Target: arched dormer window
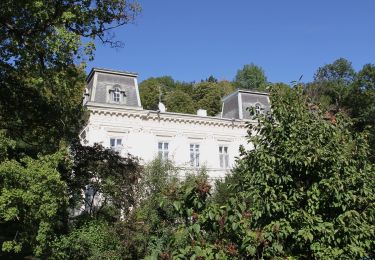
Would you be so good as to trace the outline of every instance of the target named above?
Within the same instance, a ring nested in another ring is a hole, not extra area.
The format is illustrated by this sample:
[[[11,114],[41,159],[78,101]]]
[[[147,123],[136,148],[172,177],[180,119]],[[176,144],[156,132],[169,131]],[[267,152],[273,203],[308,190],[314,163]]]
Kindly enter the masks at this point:
[[[256,103],[255,106],[255,114],[258,115],[262,113],[262,112],[261,109],[262,111],[260,103]]]
[[[120,101],[121,96],[121,92],[119,88],[117,87],[115,87],[112,93],[112,101],[115,102],[119,103]]]
[[[107,102],[121,104],[127,103],[125,98],[126,96],[125,92],[120,85],[116,84],[112,86],[107,86],[107,91],[108,89],[109,94],[107,97]]]
[[[83,104],[85,105],[89,100],[89,96],[90,96],[88,88],[85,88],[85,91],[83,95]]]

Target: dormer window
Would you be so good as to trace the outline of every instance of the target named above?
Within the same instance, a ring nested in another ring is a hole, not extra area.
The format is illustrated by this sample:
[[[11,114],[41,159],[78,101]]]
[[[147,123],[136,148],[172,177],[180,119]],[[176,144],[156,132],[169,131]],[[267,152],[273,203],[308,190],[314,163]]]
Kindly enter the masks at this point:
[[[262,113],[261,105],[258,103],[255,105],[255,111],[256,115],[258,115]]]
[[[112,93],[112,101],[115,102],[119,103],[120,101],[121,93],[119,88],[117,86]]]
[[[125,91],[122,90],[120,86],[120,85],[117,84],[112,87],[109,88],[109,99],[106,99],[110,102],[115,103],[123,103],[125,102],[125,98],[126,96]]]
[[[89,100],[89,95],[90,97],[89,91],[86,87],[85,90],[85,91],[83,95],[83,104],[85,105]]]

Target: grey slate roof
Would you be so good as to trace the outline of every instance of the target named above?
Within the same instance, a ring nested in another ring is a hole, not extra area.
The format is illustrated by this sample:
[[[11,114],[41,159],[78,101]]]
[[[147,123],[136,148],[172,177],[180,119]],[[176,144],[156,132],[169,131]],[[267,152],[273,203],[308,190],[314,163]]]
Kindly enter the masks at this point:
[[[139,94],[137,80],[137,74],[131,72],[111,70],[107,69],[93,68],[87,78],[88,101],[100,104],[106,104],[111,107],[114,106],[128,108],[142,109]],[[270,104],[268,94],[264,92],[238,89],[233,93],[223,98],[221,118],[226,119],[237,119],[241,120],[252,119],[255,117],[251,114],[251,108],[259,107],[261,112],[265,114],[270,110]],[[113,96],[113,92],[116,88],[120,90],[120,101],[115,102]]]
[[[251,109],[256,107],[257,104],[260,107],[261,113],[266,114],[270,109],[270,104],[268,94],[264,92],[253,91],[249,90],[244,90],[238,89],[237,91],[223,98],[223,103],[222,116],[223,118],[244,119],[253,119],[253,116],[251,112]]]
[[[95,68],[93,68],[89,74],[87,78],[88,83],[87,87],[90,96],[89,99],[91,102],[102,103],[108,103],[126,106],[131,107],[141,107],[139,96],[137,80],[137,74],[129,72]],[[111,96],[115,88],[118,88],[121,92],[121,97],[119,102],[114,102],[112,96]]]

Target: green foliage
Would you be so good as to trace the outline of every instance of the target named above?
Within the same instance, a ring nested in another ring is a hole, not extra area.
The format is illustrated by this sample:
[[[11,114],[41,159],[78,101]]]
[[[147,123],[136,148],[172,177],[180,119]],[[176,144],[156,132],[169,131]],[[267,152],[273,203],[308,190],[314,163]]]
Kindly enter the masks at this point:
[[[85,85],[85,77],[82,68],[76,66],[75,62],[81,62],[84,57],[92,58],[94,46],[93,41],[84,46],[81,41],[81,37],[98,38],[107,43],[116,44],[107,33],[108,29],[131,22],[139,11],[139,6],[133,2],[119,0],[101,1],[59,1],[55,0],[47,1],[34,0],[30,1],[19,1],[3,0],[0,5],[0,129],[7,129],[6,135],[17,142],[17,152],[14,156],[22,157],[22,153],[35,157],[39,153],[53,153],[59,149],[61,141],[69,143],[77,134],[82,125],[83,111],[81,104],[82,98],[81,94]]]
[[[51,153],[57,151],[63,142],[67,143],[77,136],[84,122],[84,111],[82,105],[82,93],[85,85],[84,74],[83,70],[74,66],[67,66],[64,70],[46,69],[42,72],[33,70],[9,69],[3,71],[0,75],[1,86],[0,91],[0,116],[1,118],[0,129],[6,129],[7,136],[16,141],[16,146],[17,158],[25,154],[35,157],[38,153]]]
[[[267,78],[263,69],[255,64],[251,63],[252,64],[245,65],[242,69],[237,71],[237,73],[235,77],[234,83],[237,88],[245,89],[260,90],[265,90],[267,86]]]
[[[368,63],[356,75],[349,61],[341,59],[318,69],[313,82],[305,88],[310,103],[320,104],[316,106],[307,103],[299,88],[293,90],[277,83],[271,90],[272,117],[260,117],[258,126],[249,126],[250,139],[256,150],[243,151],[235,173],[217,188],[218,193],[211,198],[211,185],[205,175],[187,176],[183,181],[177,178],[178,170],[169,162],[155,161],[143,169],[136,158],[130,156],[123,158],[117,154],[100,146],[84,147],[74,141],[85,120],[81,94],[85,86],[84,60],[93,58],[95,38],[114,46],[120,46],[106,30],[131,22],[139,11],[139,6],[133,2],[120,0],[88,1],[17,1],[5,0],[0,3],[0,239],[2,249],[1,258],[23,257],[32,255],[43,258],[62,259],[77,259],[201,258],[214,259],[252,258],[321,258],[325,259],[373,257],[375,251],[374,166],[368,159],[370,154],[375,155],[374,110],[375,67]],[[197,108],[207,109],[209,115],[219,114],[221,107],[220,98],[234,90],[233,84],[210,77],[206,81],[197,84],[176,82],[170,77],[151,78],[140,83],[141,100],[146,109],[157,109],[160,86],[163,101],[172,112],[194,113]],[[236,87],[263,90],[268,82],[261,67],[251,64],[238,71],[235,81]],[[69,206],[78,206],[82,200],[87,198],[88,217],[71,220],[68,216]],[[353,118],[353,125],[343,115],[335,113],[343,110]],[[93,192],[92,197],[84,197],[82,193],[88,186]],[[334,112],[328,121],[322,117],[324,111]],[[86,45],[82,43],[81,36],[90,39]],[[118,221],[121,213],[125,221]],[[370,149],[365,141],[370,138]],[[69,155],[65,150],[70,143]],[[97,205],[95,199],[102,200]]]
[[[131,22],[140,10],[138,5],[132,1],[115,0],[101,1],[85,0],[77,1],[57,0],[43,1],[39,0],[21,1],[4,0],[0,2],[0,191],[0,241],[2,248],[1,257],[13,258],[34,255],[44,257],[48,257],[51,242],[56,236],[68,230],[68,196],[77,194],[76,184],[85,177],[71,182],[72,168],[81,174],[94,169],[94,162],[87,160],[88,165],[73,164],[66,151],[70,143],[76,138],[85,121],[85,115],[82,105],[82,95],[85,84],[84,61],[93,58],[94,40],[98,39],[113,46],[120,46],[119,42],[113,41],[112,35],[107,33],[109,29]],[[134,175],[121,179],[125,172],[115,166],[116,174],[105,179],[103,191],[107,192],[116,203],[117,208],[129,205],[120,193],[129,188],[113,189],[109,187],[118,180],[122,184]],[[86,44],[81,43],[82,37],[86,37]],[[91,152],[93,161],[98,158]],[[92,172],[94,178],[97,172]]]
[[[139,85],[139,89],[141,102],[144,109],[157,110],[159,101],[160,93],[163,101],[165,96],[168,91],[175,88],[175,83],[173,79],[169,76],[163,76],[165,77],[152,78],[152,77],[146,80],[142,81]]]
[[[9,150],[14,148],[15,144],[16,143],[12,140],[6,137],[5,133],[4,132],[6,131],[0,131],[0,163],[7,159],[8,158],[8,154]]]
[[[72,165],[63,171],[63,178],[67,183],[69,188],[70,206],[74,208],[81,206],[82,200],[86,204],[88,215],[95,218],[103,217],[119,219],[121,210],[123,214],[127,214],[130,208],[135,205],[137,199],[136,189],[142,168],[139,164],[138,159],[130,155],[123,157],[111,149],[107,149],[97,144],[93,146],[83,146],[77,141],[71,147],[72,161]],[[82,193],[83,189],[90,193],[85,196]]]
[[[205,80],[208,82],[216,83],[219,81],[212,75],[211,75]]]
[[[343,58],[336,59],[332,64],[328,64],[324,66],[319,68],[314,76],[314,80],[317,81],[333,81],[340,82],[347,85],[351,83],[353,80],[355,76],[355,72],[353,68],[352,67],[351,62]]]
[[[1,189],[0,198],[0,222],[1,236],[0,240],[3,251],[21,254],[27,253],[31,248],[35,255],[40,256],[47,252],[51,241],[54,239],[56,231],[61,228],[62,223],[65,212],[61,211],[67,206],[67,191],[66,183],[60,179],[60,175],[56,168],[67,156],[62,153],[58,153],[53,155],[45,156],[34,159],[26,157],[19,162],[14,160],[6,160],[0,163],[0,185]]]
[[[284,257],[289,256],[301,258],[356,258],[368,256],[374,249],[375,226],[374,191],[374,167],[367,159],[368,147],[363,134],[350,134],[347,120],[341,116],[337,116],[337,121],[325,121],[320,111],[310,111],[299,87],[282,95],[275,89],[271,91],[271,99],[273,107],[273,118],[259,118],[259,125],[254,127],[249,125],[250,140],[256,148],[250,151],[243,151],[239,166],[234,174],[242,181],[233,186],[233,192],[247,207],[252,216],[252,227],[260,232],[264,238],[264,242],[258,245],[257,250],[267,257]]]
[[[306,86],[305,92],[309,95],[312,103],[319,104],[324,110],[338,110],[343,107],[344,101],[348,94],[350,87],[353,82],[355,78],[355,72],[350,62],[344,58],[340,58],[332,63],[319,68],[318,69],[314,76],[314,81]]]
[[[125,220],[116,224],[115,228],[118,235],[123,242],[123,259],[135,259],[146,258],[153,259],[166,257],[171,254],[171,250],[177,245],[183,246],[187,245],[187,237],[188,233],[183,230],[183,224],[188,222],[191,215],[191,210],[184,210],[193,207],[203,207],[202,202],[207,199],[209,188],[206,183],[206,176],[202,173],[187,175],[184,180],[179,178],[181,173],[179,169],[175,168],[171,162],[157,159],[146,165],[144,169],[144,174],[140,182],[138,191],[139,197],[139,203]],[[199,197],[191,196],[197,192],[201,192]]]
[[[215,116],[221,112],[222,102],[221,98],[234,91],[233,85],[227,81],[214,82],[207,81],[196,84],[194,87],[193,94],[193,100],[195,101],[197,109],[201,108],[207,110],[207,114],[210,116]]]
[[[180,90],[175,90],[167,94],[165,100],[165,104],[169,112],[187,113],[191,114],[195,113],[195,107],[193,101],[193,100],[190,95]]]
[[[354,124],[351,128],[353,132],[362,132],[366,129],[368,132],[368,138],[370,146],[370,157],[373,162],[375,161],[374,155],[375,147],[375,124],[374,120],[375,102],[375,94],[374,65],[370,64],[364,65],[362,69],[357,74],[353,69],[350,62],[341,58],[320,68],[316,72],[313,82],[306,85],[304,92],[310,97],[309,102],[319,106],[320,110],[327,111],[330,117],[339,111],[344,112],[350,116],[353,120]]]
[[[221,98],[226,95],[234,91],[234,87],[229,81],[219,81],[212,76],[211,76],[205,81],[195,84],[175,81],[170,77],[164,76],[166,77],[150,78],[141,82],[139,86],[142,105],[145,109],[156,110],[158,109],[159,97],[161,93],[161,101],[165,103],[168,112],[175,112],[195,114],[196,110],[201,108],[208,110],[208,115],[215,116],[221,111]]]
[[[54,241],[52,247],[52,253],[49,259],[57,259],[61,260],[66,259],[88,259],[92,260],[97,259],[123,259],[121,253],[121,243],[114,229],[105,222],[91,221],[81,227],[75,228],[67,235],[65,235]]]
[[[217,188],[217,192],[225,191],[224,195],[215,195],[213,201],[208,198],[210,186],[203,178],[187,186],[183,185],[174,193],[172,205],[177,214],[175,221],[176,226],[171,231],[169,240],[163,242],[154,255],[163,259],[180,258],[230,259],[237,258],[261,259],[266,258],[317,259],[359,258],[370,257],[374,251],[375,225],[375,186],[374,165],[368,161],[368,148],[364,134],[352,134],[349,130],[350,122],[343,116],[338,115],[334,121],[325,119],[321,111],[311,109],[300,87],[293,89],[276,86],[270,89],[273,111],[272,117],[258,117],[259,125],[249,125],[250,141],[254,144],[255,150],[243,151],[234,174]]]
[[[216,83],[208,82],[201,82],[194,87],[194,91],[193,98],[196,103],[197,108],[201,108],[207,110],[207,114],[211,116],[215,116],[217,114],[221,111],[221,104],[222,106],[221,97],[222,97],[220,89],[218,88]]]
[[[375,94],[375,65],[371,64],[366,64],[358,73],[355,81],[345,101],[345,107],[347,107],[350,112],[350,114],[354,121],[354,127],[355,131],[359,131],[368,130],[369,137],[370,151],[370,156],[372,161],[375,162]]]
[[[173,197],[179,186],[179,181],[177,177],[178,171],[171,162],[156,159],[145,166],[137,191],[138,197],[138,204],[124,222],[116,223],[116,230],[124,244],[123,257],[126,259],[139,259],[149,255],[157,255],[162,245],[168,243],[176,222],[176,215],[173,209]]]
[[[240,241],[248,234],[254,236],[253,240],[247,240],[246,246],[248,251],[254,249],[250,246],[255,237],[255,232],[250,233],[249,227],[250,219],[249,215],[240,213],[244,210],[244,205],[232,198],[225,201],[225,205],[220,205],[212,202],[209,198],[211,187],[206,176],[202,175],[197,176],[190,176],[180,187],[175,194],[173,202],[173,208],[176,214],[174,227],[169,235],[169,240],[165,242],[153,255],[163,259],[194,259],[198,258],[211,259],[226,259],[241,258],[240,250],[237,245],[236,241]]]

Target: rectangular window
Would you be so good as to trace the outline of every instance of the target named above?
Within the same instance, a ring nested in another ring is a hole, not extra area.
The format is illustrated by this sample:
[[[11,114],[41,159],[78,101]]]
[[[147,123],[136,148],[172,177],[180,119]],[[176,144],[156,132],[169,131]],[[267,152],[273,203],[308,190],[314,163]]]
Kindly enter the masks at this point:
[[[200,166],[199,159],[200,154],[199,152],[199,148],[200,148],[199,144],[190,144],[190,165],[193,167],[198,167]]]
[[[168,160],[169,150],[169,143],[167,142],[158,142],[158,155],[161,160]]]
[[[86,185],[85,192],[85,210],[88,211],[93,208],[94,204],[94,197],[95,191],[93,187],[89,185]]]
[[[110,138],[110,148],[118,152],[120,152],[122,148],[122,139],[120,138]]]
[[[226,146],[219,146],[219,153],[220,167],[225,169],[229,168],[229,158],[228,147]]]

